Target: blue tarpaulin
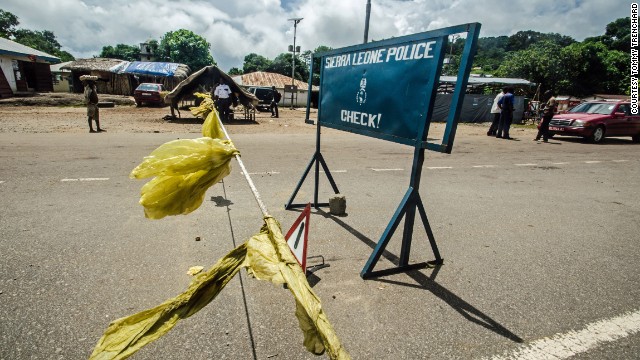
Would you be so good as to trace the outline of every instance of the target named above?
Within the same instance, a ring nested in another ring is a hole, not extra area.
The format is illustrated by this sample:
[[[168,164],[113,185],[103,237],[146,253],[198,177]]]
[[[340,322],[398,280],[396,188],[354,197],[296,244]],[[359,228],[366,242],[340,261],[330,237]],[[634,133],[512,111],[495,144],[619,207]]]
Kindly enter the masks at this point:
[[[178,63],[160,62],[145,62],[135,61],[130,63],[128,67],[123,71],[126,73],[143,75],[160,76],[173,76],[178,68],[179,64]]]

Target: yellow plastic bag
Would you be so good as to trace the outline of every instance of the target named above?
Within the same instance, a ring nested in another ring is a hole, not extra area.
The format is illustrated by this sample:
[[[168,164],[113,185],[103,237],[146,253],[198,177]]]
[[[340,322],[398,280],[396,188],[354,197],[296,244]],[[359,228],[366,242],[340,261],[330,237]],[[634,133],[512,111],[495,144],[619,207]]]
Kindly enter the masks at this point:
[[[229,174],[231,169],[230,163],[231,159],[238,151],[230,141],[210,138],[175,140],[162,145],[145,158],[143,162],[131,172],[130,177],[139,179],[153,176],[157,176],[144,185],[141,191],[140,204],[145,208],[145,217],[153,219],[159,219],[169,215],[187,214],[197,209],[202,203],[206,190]]]
[[[326,351],[331,359],[347,360],[351,358],[342,346],[333,328],[326,317],[319,299],[309,285],[303,271],[288,248],[278,223],[273,217],[264,217],[265,224],[260,232],[222,258],[210,270],[197,276],[186,291],[156,307],[115,321],[111,323],[95,347],[90,359],[122,359],[128,357],[145,345],[157,339],[171,330],[179,320],[189,317],[212,301],[238,271],[240,267],[247,267],[250,274],[258,278],[278,284],[286,283],[294,296],[296,305],[295,313],[304,336],[303,344],[308,351],[318,355]]]
[[[299,325],[304,335],[303,343],[308,351],[318,355],[322,354],[326,350],[331,359],[350,359],[349,354],[342,346],[333,328],[325,314],[320,300],[311,288],[302,269],[288,247],[277,221],[271,217],[264,217],[265,224],[260,233],[248,240],[246,265],[250,274],[259,279],[271,281],[276,284],[286,283],[288,288],[296,300],[296,309],[295,314],[298,319]]]
[[[90,359],[102,360],[111,359],[124,359],[132,355],[142,347],[164,335],[174,327],[179,320],[187,318],[194,314],[212,301],[235,275],[239,271],[245,260],[246,248],[246,243],[239,246],[217,262],[211,269],[196,276],[186,291],[174,298],[170,299],[155,307],[121,319],[116,320],[111,323],[95,347]]]
[[[213,138],[224,139],[225,135],[220,125],[218,112],[215,108],[214,102],[209,94],[201,93],[195,93],[196,96],[203,99],[199,106],[190,108],[193,115],[205,119],[202,129],[202,136]]]

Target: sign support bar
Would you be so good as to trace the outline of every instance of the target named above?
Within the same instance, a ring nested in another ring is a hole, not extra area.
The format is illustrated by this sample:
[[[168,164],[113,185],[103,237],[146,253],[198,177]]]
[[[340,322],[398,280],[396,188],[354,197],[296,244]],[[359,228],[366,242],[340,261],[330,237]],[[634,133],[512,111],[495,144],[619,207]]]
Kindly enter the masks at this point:
[[[316,150],[297,185],[289,200],[285,205],[285,209],[288,209],[305,207],[307,203],[292,204],[292,203],[305,180],[313,165],[315,164],[314,183],[314,200],[313,204],[314,208],[325,207],[329,206],[329,203],[318,203],[319,181],[319,167],[321,165],[330,183],[335,194],[339,193],[338,188],[320,151],[320,122],[317,123],[316,140]]]

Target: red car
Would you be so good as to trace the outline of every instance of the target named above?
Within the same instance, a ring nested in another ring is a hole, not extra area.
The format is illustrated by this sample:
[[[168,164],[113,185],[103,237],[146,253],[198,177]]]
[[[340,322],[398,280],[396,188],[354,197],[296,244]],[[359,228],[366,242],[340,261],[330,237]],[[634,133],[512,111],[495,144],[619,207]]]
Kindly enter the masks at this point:
[[[142,83],[134,90],[134,97],[136,104],[136,106],[140,106],[144,103],[149,104],[160,105],[160,106],[164,105],[164,95],[165,90],[163,84],[149,83]]]
[[[629,101],[589,101],[576,106],[565,113],[555,115],[550,122],[549,131],[550,136],[556,135],[579,136],[589,140],[595,143],[600,143],[606,137],[630,136],[634,142],[640,142],[640,114],[636,115],[631,115],[631,105]]]

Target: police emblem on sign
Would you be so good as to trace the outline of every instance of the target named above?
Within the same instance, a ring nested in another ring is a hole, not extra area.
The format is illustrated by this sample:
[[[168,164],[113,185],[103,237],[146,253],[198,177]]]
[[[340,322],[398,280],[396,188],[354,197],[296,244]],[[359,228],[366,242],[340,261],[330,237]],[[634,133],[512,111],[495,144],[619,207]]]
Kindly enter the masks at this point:
[[[366,88],[367,83],[366,76],[366,71],[365,71],[361,80],[360,81],[360,88],[356,95],[356,101],[359,105],[363,105],[366,101],[367,97]]]

